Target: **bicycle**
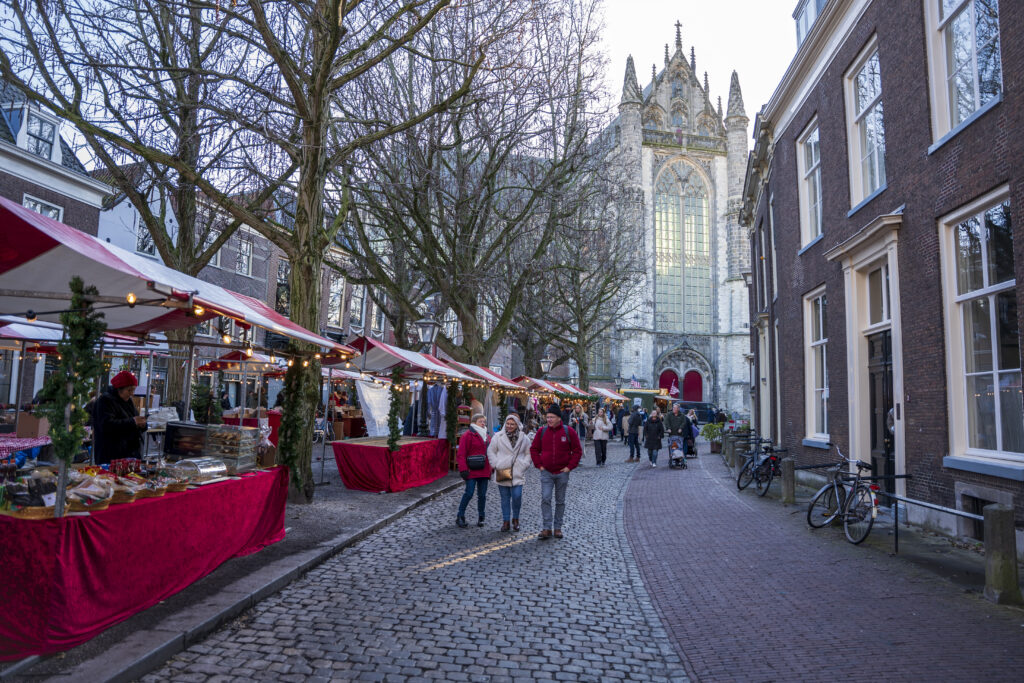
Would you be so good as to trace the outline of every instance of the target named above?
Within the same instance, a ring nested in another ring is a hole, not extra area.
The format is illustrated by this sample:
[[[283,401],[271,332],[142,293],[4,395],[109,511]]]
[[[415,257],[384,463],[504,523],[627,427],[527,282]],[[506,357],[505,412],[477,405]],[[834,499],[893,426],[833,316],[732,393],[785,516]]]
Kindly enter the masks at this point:
[[[766,450],[766,454],[758,465],[754,467],[753,477],[759,497],[764,497],[769,489],[773,479],[777,476],[781,476],[781,458],[779,454],[787,451],[787,449],[768,446]]]
[[[755,469],[764,461],[760,456],[772,453],[771,439],[756,438],[751,441],[751,450],[742,454],[746,459],[737,476],[737,488],[742,491],[750,485],[755,479]]]
[[[843,522],[844,533],[849,542],[856,545],[864,541],[870,533],[877,514],[877,499],[875,493],[877,486],[866,484],[862,479],[861,471],[873,469],[871,465],[858,460],[852,460],[843,455],[838,445],[830,443],[827,445],[835,447],[841,460],[830,467],[829,481],[817,491],[808,506],[807,521],[812,528],[822,528],[841,518]],[[844,466],[852,465],[856,466],[856,473],[842,470]]]

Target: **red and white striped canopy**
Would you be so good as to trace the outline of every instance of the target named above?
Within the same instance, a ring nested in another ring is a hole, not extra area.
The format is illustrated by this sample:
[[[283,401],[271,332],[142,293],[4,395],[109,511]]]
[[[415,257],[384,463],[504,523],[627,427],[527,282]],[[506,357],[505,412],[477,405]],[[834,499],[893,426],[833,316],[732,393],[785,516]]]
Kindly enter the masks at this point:
[[[541,379],[533,378],[526,376],[521,376],[514,379],[515,382],[530,389],[538,390],[543,392],[552,393],[567,393],[565,389],[551,382]]]
[[[352,363],[359,369],[376,374],[385,374],[397,366],[401,366],[405,369],[407,376],[437,375],[459,380],[474,381],[474,378],[451,367],[431,355],[400,348],[369,337],[363,336],[352,342],[351,346],[361,354],[360,358]]]
[[[77,274],[86,285],[96,286],[101,297],[123,299],[132,292],[141,301],[160,299],[161,305],[121,306],[101,309],[109,330],[141,334],[191,326],[220,314],[328,350],[351,354],[352,349],[315,334],[290,321],[260,301],[184,274],[153,260],[117,247],[0,197],[0,312],[36,311],[39,319],[58,322],[58,314],[44,312],[66,308],[69,280]],[[194,316],[188,306],[191,297],[192,303],[205,309],[201,316]]]
[[[615,401],[628,401],[629,399],[621,394],[601,387],[595,387],[592,392],[593,394],[603,398]]]
[[[463,373],[468,374],[497,387],[511,391],[523,391],[524,387],[501,375],[481,366],[458,362],[446,359],[443,362]]]

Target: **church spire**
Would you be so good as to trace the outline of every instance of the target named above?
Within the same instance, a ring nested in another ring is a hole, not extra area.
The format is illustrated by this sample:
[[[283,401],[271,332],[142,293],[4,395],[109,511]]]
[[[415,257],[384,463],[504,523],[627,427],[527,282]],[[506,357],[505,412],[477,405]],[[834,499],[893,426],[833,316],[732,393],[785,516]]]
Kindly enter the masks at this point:
[[[732,117],[736,116],[741,117],[746,117],[737,71],[732,72],[728,104],[728,116]]]
[[[652,77],[652,84],[656,82],[656,64],[652,63],[651,75]]]
[[[637,80],[634,63],[632,55],[629,55],[627,59],[622,96],[619,104],[640,104],[642,100],[641,92]]]
[[[666,66],[668,65],[669,61],[669,45],[670,44],[666,43],[664,49],[664,61]]]
[[[676,29],[675,43],[677,52],[682,52],[681,26],[681,22],[677,20],[675,25]]]
[[[707,70],[704,73],[704,79],[703,86],[706,98],[706,99],[710,99],[709,84]]]
[[[717,115],[720,120],[723,115],[722,100],[721,96],[718,96],[717,101]]]
[[[696,66],[695,57],[695,50],[693,46],[691,46],[691,50],[690,61],[691,71],[695,73]]]

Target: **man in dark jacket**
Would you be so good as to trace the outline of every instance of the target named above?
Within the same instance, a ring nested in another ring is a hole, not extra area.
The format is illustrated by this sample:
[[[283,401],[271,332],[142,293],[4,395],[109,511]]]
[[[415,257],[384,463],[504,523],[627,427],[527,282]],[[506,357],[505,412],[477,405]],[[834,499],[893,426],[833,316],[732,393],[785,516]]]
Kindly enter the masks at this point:
[[[541,428],[533,439],[530,450],[533,463],[540,472],[542,498],[541,507],[543,528],[539,535],[540,540],[563,537],[561,528],[564,515],[565,497],[570,471],[578,466],[583,453],[579,437],[573,429],[562,423],[561,413],[557,406],[552,405],[548,408],[546,416],[546,426]],[[551,503],[552,493],[554,493],[555,505],[553,517]]]
[[[640,412],[639,406],[634,405],[628,423],[628,433],[629,457],[627,462],[640,462],[640,453],[639,436],[640,430],[643,424],[643,418]]]
[[[681,410],[679,403],[674,403],[671,412],[665,417],[665,432],[668,439],[670,454],[671,459],[671,450],[684,450],[686,440],[691,438],[691,423],[689,419]]]
[[[140,458],[142,438],[146,429],[146,418],[138,416],[131,399],[138,382],[132,373],[126,370],[117,374],[111,381],[111,386],[97,399],[94,415],[94,454],[96,464],[106,464],[116,458]]]

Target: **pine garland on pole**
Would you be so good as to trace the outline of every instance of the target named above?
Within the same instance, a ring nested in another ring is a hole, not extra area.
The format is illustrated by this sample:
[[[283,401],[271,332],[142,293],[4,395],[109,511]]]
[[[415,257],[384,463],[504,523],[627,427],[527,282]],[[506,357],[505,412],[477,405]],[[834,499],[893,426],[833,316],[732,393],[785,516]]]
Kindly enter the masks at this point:
[[[500,425],[503,426],[509,414],[508,399],[508,394],[504,391],[499,391],[498,395],[499,397],[499,405]]]
[[[401,435],[399,413],[401,406],[399,386],[402,376],[402,371],[401,367],[397,366],[391,371],[390,404],[388,418],[389,437],[387,443],[388,450],[392,452],[399,450],[399,442]]]
[[[446,438],[449,446],[450,460],[450,468],[455,468],[455,463],[454,455],[457,441],[457,436],[458,418],[457,411],[459,403],[458,386],[457,380],[449,380],[447,387],[445,420],[446,426]]]
[[[43,387],[43,400],[37,412],[48,419],[50,425],[49,434],[59,466],[58,493],[56,503],[56,516],[63,516],[68,468],[83,443],[88,415],[85,409],[89,394],[104,369],[102,358],[94,349],[101,340],[106,327],[103,317],[93,309],[90,297],[98,296],[100,292],[93,286],[85,287],[82,279],[75,275],[70,282],[71,299],[70,310],[59,315],[65,334],[57,346],[58,356],[57,366]]]

